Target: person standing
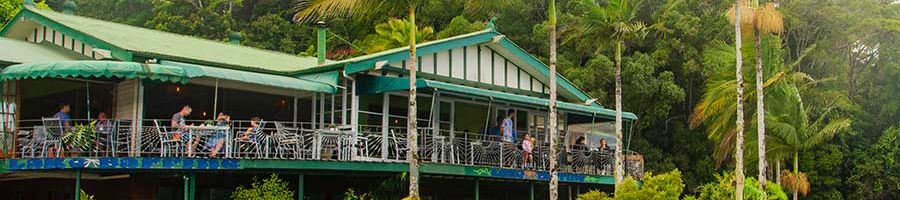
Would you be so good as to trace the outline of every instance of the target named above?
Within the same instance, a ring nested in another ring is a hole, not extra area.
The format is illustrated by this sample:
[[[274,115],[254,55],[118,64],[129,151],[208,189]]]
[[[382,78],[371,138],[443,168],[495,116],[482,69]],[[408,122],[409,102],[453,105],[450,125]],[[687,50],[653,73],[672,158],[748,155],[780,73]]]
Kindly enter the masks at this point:
[[[69,104],[64,103],[59,106],[59,111],[53,116],[58,119],[62,127],[64,132],[68,131],[71,126],[70,125],[71,118],[69,114],[69,113],[71,109]]]
[[[515,141],[516,135],[515,130],[514,123],[516,112],[514,109],[510,109],[507,111],[507,115],[502,124],[501,127],[503,135],[503,139],[501,139],[505,142],[511,143]]]

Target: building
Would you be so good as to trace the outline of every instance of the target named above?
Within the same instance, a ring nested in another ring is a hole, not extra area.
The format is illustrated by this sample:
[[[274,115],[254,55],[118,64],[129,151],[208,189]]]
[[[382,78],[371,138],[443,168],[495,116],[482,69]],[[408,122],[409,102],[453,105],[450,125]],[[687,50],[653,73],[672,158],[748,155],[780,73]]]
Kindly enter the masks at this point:
[[[224,199],[237,185],[247,185],[252,177],[277,172],[295,188],[299,196],[314,199],[337,199],[348,188],[370,188],[407,171],[407,92],[409,87],[405,65],[410,54],[405,47],[340,61],[293,55],[241,46],[239,33],[232,34],[228,43],[185,36],[72,15],[75,5],[70,3],[63,13],[38,9],[27,4],[0,32],[2,94],[0,100],[0,127],[3,131],[0,161],[0,195],[17,199],[72,199],[79,188],[102,199]],[[557,86],[548,86],[549,68],[489,25],[484,30],[418,45],[418,119],[423,198],[432,199],[507,199],[544,198],[549,178],[548,87],[558,87],[561,137],[560,176],[562,197],[590,189],[610,190],[614,182],[612,175],[613,148],[616,141],[611,128],[614,111],[603,107],[559,74]],[[501,141],[498,125],[509,110],[516,110],[513,122],[516,134],[514,144]],[[626,151],[627,173],[640,177],[643,158],[635,152]],[[536,138],[532,162],[524,163],[520,144],[526,133]],[[187,104],[192,108],[184,127],[175,127],[171,116]],[[215,127],[218,112],[228,114],[234,119]],[[626,112],[626,137],[637,116]],[[71,120],[53,117],[66,104]]]

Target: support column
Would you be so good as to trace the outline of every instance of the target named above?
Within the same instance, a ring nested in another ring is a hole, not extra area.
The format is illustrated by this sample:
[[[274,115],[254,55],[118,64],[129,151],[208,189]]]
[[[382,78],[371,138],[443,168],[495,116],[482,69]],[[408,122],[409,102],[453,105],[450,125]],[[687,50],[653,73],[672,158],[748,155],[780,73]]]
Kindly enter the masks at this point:
[[[530,185],[530,190],[529,188],[530,193],[529,200],[534,200],[534,182],[531,182]]]
[[[298,174],[298,200],[304,200],[305,196],[305,189],[304,191],[305,185],[305,176],[304,174],[300,174],[299,176]]]
[[[75,176],[75,200],[80,200],[81,188],[81,174],[82,176],[81,170],[76,170],[75,173],[76,173]]]
[[[191,173],[190,176],[190,200],[195,200],[196,188],[196,184],[197,180],[196,175],[195,173]]]
[[[187,175],[183,175],[183,187],[184,185],[183,192],[183,198],[186,200],[190,200],[190,177]]]
[[[479,200],[480,196],[480,181],[476,179],[475,182],[475,189],[474,187],[475,192],[475,196],[474,198],[475,200]]]

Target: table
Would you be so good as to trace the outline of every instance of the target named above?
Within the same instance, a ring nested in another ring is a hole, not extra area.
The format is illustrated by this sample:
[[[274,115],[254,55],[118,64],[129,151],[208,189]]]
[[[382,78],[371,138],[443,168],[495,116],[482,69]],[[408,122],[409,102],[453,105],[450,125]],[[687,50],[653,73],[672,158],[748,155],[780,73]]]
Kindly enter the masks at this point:
[[[203,125],[201,126],[187,126],[183,128],[189,131],[187,147],[189,157],[194,155],[193,147],[194,148],[193,142],[194,144],[193,136],[201,137],[204,136],[208,136],[220,131],[225,132],[225,147],[225,157],[231,157],[231,142],[226,142],[232,140],[232,134],[229,126],[211,126]],[[197,142],[199,146],[200,139],[199,137]]]

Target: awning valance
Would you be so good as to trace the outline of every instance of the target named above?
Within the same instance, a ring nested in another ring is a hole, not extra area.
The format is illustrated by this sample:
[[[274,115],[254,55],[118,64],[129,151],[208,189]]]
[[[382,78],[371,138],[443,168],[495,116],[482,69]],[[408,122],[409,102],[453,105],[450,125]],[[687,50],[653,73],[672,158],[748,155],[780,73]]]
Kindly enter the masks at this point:
[[[417,88],[434,88],[440,91],[446,91],[463,94],[477,96],[486,97],[508,102],[542,106],[549,106],[550,100],[536,97],[489,90],[467,86],[436,81],[419,79],[416,83]],[[391,77],[371,76],[360,79],[358,88],[362,94],[380,93],[405,90],[409,89],[409,78]],[[615,115],[615,111],[596,106],[589,106],[559,101],[557,101],[559,109],[588,114],[595,114],[609,118]],[[637,116],[632,113],[622,112],[623,119],[636,120]]]
[[[56,61],[54,62],[48,62],[26,63],[8,66],[0,72],[0,80],[15,80],[45,78],[126,78],[131,79],[136,78],[177,83],[187,83],[189,78],[183,68],[156,64],[146,64],[131,62],[107,61]]]
[[[333,73],[334,78],[332,82],[321,81],[329,79],[309,80],[286,76],[260,73],[222,68],[193,64],[168,61],[163,61],[159,63],[168,66],[176,66],[184,69],[188,77],[192,78],[199,77],[205,77],[226,80],[248,83],[281,88],[316,92],[333,93],[337,92],[337,74]]]
[[[131,79],[135,78],[185,84],[191,79],[203,77],[233,81],[280,88],[315,92],[332,93],[336,92],[337,73],[329,73],[321,76],[336,76],[330,79],[309,80],[293,77],[244,71],[184,63],[163,61],[159,64],[145,64],[133,62],[107,61],[58,61],[54,62],[24,63],[7,67],[0,72],[0,80],[13,80],[47,78],[124,78]],[[335,80],[332,82],[325,82],[321,80]]]

